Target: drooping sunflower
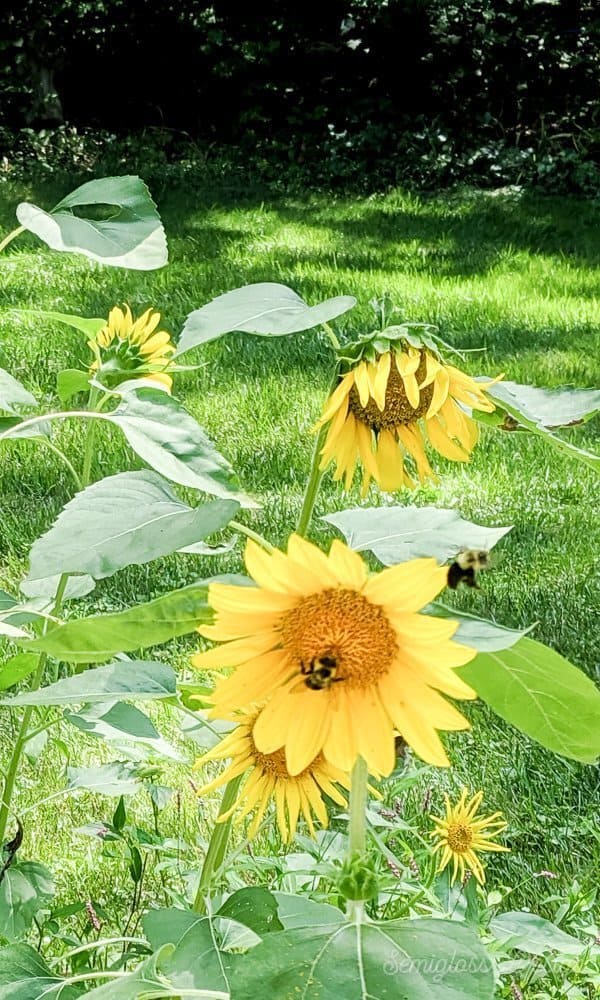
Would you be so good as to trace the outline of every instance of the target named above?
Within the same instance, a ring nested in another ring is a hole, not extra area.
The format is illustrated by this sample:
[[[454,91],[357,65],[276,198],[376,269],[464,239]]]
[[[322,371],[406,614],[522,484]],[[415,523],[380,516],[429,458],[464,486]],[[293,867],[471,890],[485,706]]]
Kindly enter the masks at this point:
[[[437,826],[430,836],[438,841],[433,848],[434,852],[441,852],[438,871],[443,871],[451,861],[453,866],[451,880],[453,884],[457,879],[464,880],[466,870],[470,870],[481,885],[485,883],[485,871],[477,855],[480,852],[502,852],[509,851],[508,847],[495,843],[494,838],[506,828],[507,824],[500,811],[477,819],[477,814],[483,798],[483,792],[479,791],[467,802],[467,789],[463,789],[461,796],[457,804],[453,806],[445,795],[446,813],[444,817],[430,817]]]
[[[413,489],[416,485],[406,469],[406,458],[411,459],[420,481],[436,478],[427,457],[425,447],[427,440],[440,455],[453,461],[467,462],[478,439],[478,426],[461,405],[490,413],[496,408],[484,391],[497,380],[477,382],[454,366],[447,364],[430,349],[391,345],[384,353],[372,352],[369,360],[363,358],[344,375],[328,400],[316,428],[329,424],[321,455],[321,470],[336,461],[335,479],[344,479],[345,489],[350,488],[357,462],[363,466],[362,495],[366,494],[371,479],[375,480],[383,490],[394,491],[405,485]]]
[[[203,669],[236,668],[228,677],[219,679],[212,696],[212,717],[227,717],[239,710],[269,700],[258,716],[252,734],[258,751],[269,755],[285,747],[286,767],[292,776],[301,773],[321,752],[332,766],[349,773],[358,755],[366,760],[373,775],[390,774],[395,764],[395,735],[397,730],[422,759],[443,767],[450,763],[436,731],[468,729],[469,723],[439,692],[458,698],[473,698],[477,695],[453,671],[475,657],[475,650],[450,641],[458,626],[457,621],[417,613],[445,587],[447,570],[430,558],[409,561],[370,576],[361,556],[336,539],[327,554],[297,535],[290,536],[287,553],[275,550],[269,554],[253,542],[247,542],[245,564],[257,588],[216,583],[209,585],[209,602],[216,613],[216,623],[197,629],[204,637],[224,643],[191,659],[194,666]]]
[[[88,343],[96,358],[89,368],[92,375],[101,372],[103,383],[112,388],[126,380],[134,378],[144,378],[163,384],[170,392],[173,380],[169,372],[170,360],[175,348],[167,331],[157,330],[161,318],[159,313],[149,309],[134,321],[130,308],[126,305],[124,310],[116,306],[110,311],[107,323]]]
[[[237,726],[214,748],[196,762],[195,769],[203,767],[207,761],[232,758],[230,764],[219,776],[198,789],[197,795],[205,795],[229,782],[233,778],[247,771],[238,796],[232,807],[217,819],[221,823],[237,812],[236,822],[240,821],[250,813],[255,812],[248,831],[249,838],[256,836],[271,798],[275,802],[277,823],[283,840],[289,843],[294,837],[299,817],[303,815],[311,834],[314,838],[313,813],[323,828],[328,826],[328,815],[322,796],[323,792],[341,807],[348,804],[337,785],[349,789],[349,777],[326,761],[320,753],[299,774],[291,775],[287,769],[284,752],[280,749],[270,754],[261,753],[256,747],[252,733],[257,715],[256,711],[241,717]]]

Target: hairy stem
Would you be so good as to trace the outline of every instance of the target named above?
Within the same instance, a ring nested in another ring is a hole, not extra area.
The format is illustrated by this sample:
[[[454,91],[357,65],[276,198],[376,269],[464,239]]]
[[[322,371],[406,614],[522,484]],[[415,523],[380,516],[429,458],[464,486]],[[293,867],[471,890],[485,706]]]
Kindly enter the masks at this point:
[[[262,548],[271,553],[275,548],[264,538],[258,533],[237,520],[231,520],[227,526],[238,531],[259,544]]]

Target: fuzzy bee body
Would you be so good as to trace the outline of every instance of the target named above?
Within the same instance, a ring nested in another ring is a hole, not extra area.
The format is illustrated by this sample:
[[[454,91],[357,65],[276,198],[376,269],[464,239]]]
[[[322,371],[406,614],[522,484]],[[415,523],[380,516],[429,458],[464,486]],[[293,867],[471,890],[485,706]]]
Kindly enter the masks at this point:
[[[489,551],[482,550],[463,549],[458,553],[454,562],[450,565],[447,575],[447,585],[452,589],[456,590],[460,583],[465,583],[468,587],[479,589],[479,585],[477,581],[477,572],[489,568]]]
[[[313,659],[306,669],[304,664],[301,665],[301,672],[305,677],[305,683],[308,688],[312,690],[324,690],[329,688],[333,683],[341,681],[343,678],[336,677],[338,667],[337,660],[332,656],[326,655],[319,658]]]

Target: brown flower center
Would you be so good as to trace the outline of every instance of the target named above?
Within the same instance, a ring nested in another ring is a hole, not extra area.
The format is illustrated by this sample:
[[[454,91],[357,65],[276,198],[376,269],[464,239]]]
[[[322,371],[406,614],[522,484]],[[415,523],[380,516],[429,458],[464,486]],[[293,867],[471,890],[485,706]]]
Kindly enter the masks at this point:
[[[365,688],[372,685],[389,670],[398,652],[395,632],[382,609],[355,591],[340,589],[329,589],[303,599],[298,605],[283,616],[281,627],[281,642],[300,672],[309,673],[316,661],[333,661],[335,681],[342,681],[353,687]]]
[[[420,396],[418,407],[413,408],[408,399],[402,378],[398,371],[393,352],[386,390],[384,408],[382,412],[371,397],[364,408],[361,404],[357,388],[354,384],[349,395],[349,409],[359,421],[375,431],[394,428],[395,426],[411,424],[425,415],[430,405],[434,389],[433,383],[419,390]],[[426,377],[426,357],[423,351],[415,376],[418,384]]]
[[[457,822],[449,825],[447,835],[447,840],[449,848],[456,853],[463,853],[469,849],[473,840],[473,833],[471,829],[467,824]]]

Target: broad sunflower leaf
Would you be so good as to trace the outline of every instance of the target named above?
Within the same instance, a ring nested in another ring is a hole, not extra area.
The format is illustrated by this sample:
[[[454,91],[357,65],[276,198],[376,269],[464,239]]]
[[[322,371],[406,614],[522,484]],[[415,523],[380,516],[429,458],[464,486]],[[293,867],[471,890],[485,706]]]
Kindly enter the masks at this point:
[[[492,1000],[494,993],[494,977],[491,962],[475,934],[457,921],[422,919],[363,924],[347,923],[326,934],[319,928],[301,928],[268,935],[239,962],[233,964],[232,994],[238,1000],[253,1000],[258,996],[283,997],[299,995],[317,997],[321,1000],[363,1000],[367,998],[409,998],[413,1000]]]
[[[326,300],[316,306],[308,306],[300,296],[287,286],[276,283],[258,283],[244,286],[221,295],[187,316],[175,355],[183,354],[199,344],[206,343],[233,331],[239,331],[261,336],[283,336],[311,329],[325,322],[329,322],[351,309],[356,303],[354,296],[340,296]]]
[[[173,760],[183,762],[185,758],[167,741],[162,738],[149,717],[136,706],[120,701],[85,706],[77,712],[65,711],[64,718],[82,732],[110,743],[122,744],[140,744],[150,750],[154,756],[158,755]]]
[[[93,337],[107,322],[107,318],[95,318],[81,317],[74,314],[64,314],[52,311],[24,309],[18,309],[10,307],[10,312],[26,319],[39,320],[44,320],[69,326],[83,333],[87,337]]]
[[[0,936],[11,941],[23,935],[30,927],[37,912],[46,906],[54,896],[55,888],[51,872],[43,864],[33,861],[28,861],[13,864],[7,868],[0,884]]]
[[[73,620],[48,631],[44,636],[26,643],[28,650],[44,651],[64,661],[74,663],[92,663],[106,660],[116,653],[148,648],[194,631],[200,623],[212,621],[212,612],[207,603],[208,583],[202,582],[171,592],[152,601],[115,613]]]
[[[68,402],[69,399],[81,392],[87,392],[89,389],[90,373],[77,369],[66,369],[58,373],[57,378],[57,394],[62,403]]]
[[[243,492],[232,466],[215,448],[195,419],[171,396],[157,389],[141,388],[124,394],[117,409],[103,417],[120,427],[133,450],[155,470],[173,482],[200,490],[218,497],[237,500],[243,507],[256,507],[257,503]]]
[[[593,763],[600,755],[600,692],[592,680],[558,653],[539,642],[525,637],[510,648],[495,652],[481,653],[467,665],[459,668],[457,672],[499,716],[545,747],[563,756],[587,763]]]
[[[157,661],[118,660],[112,663],[82,672],[62,679],[35,691],[24,692],[2,702],[3,704],[22,705],[70,705],[104,703],[112,700],[125,701],[148,701],[174,697],[176,690],[176,676],[172,668],[167,664]],[[35,654],[21,654],[21,656],[32,656]]]
[[[16,379],[8,372],[0,367],[0,409],[12,414],[17,414],[21,409],[31,407],[37,406],[37,402],[34,396]]]
[[[168,944],[158,952],[145,959],[133,972],[125,974],[120,978],[111,978],[105,983],[85,992],[85,998],[92,1000],[140,1000],[179,996],[171,991],[168,982],[162,973],[160,967],[161,963],[172,953],[172,947]],[[90,984],[102,978],[100,975],[96,976],[91,975]],[[200,993],[197,1000],[201,1000]],[[222,999],[227,1000],[227,996]]]
[[[36,670],[39,660],[38,656],[33,653],[21,653],[14,656],[0,666],[0,691],[7,690],[29,676]]]
[[[518,410],[521,415],[541,428],[550,430],[585,423],[600,412],[600,389],[582,389],[570,387],[554,388],[550,389],[507,381],[502,381],[493,385],[485,392],[501,405],[506,404]]]
[[[60,579],[61,574],[56,574],[48,577],[32,580],[25,578],[20,585],[21,590],[28,598],[46,598],[49,603],[53,601]],[[69,576],[63,597],[63,601],[79,599],[89,594],[95,587],[95,580],[89,575]]]
[[[33,233],[54,250],[76,252],[104,264],[138,270],[152,270],[164,266],[168,260],[166,237],[158,212],[145,183],[137,176],[105,177],[85,183],[69,194],[49,212],[27,202],[18,205],[16,212],[20,224]]]
[[[490,921],[490,932],[506,946],[526,953],[539,956],[555,951],[568,955],[577,955],[584,951],[586,945],[551,922],[533,913],[518,911],[500,913]]]
[[[107,577],[129,565],[140,565],[194,543],[223,528],[240,508],[236,501],[217,500],[195,509],[180,501],[165,480],[154,472],[145,470],[138,472],[127,472],[108,477],[80,492],[66,505],[49,531],[34,543],[30,553],[30,567],[26,582],[31,585],[35,580],[62,573],[91,575],[95,580]]]
[[[453,608],[440,603],[435,602],[426,609],[427,613],[435,616],[453,619],[458,622],[459,627],[453,638],[458,642],[476,649],[480,652],[492,652],[512,647],[531,630],[536,626],[533,625],[521,630],[512,629]]]
[[[180,997],[179,990],[185,990],[187,996],[192,992],[200,1000],[204,996],[209,1000],[229,1000],[230,991],[221,956],[217,948],[211,919],[205,918],[194,922],[180,938],[171,954],[166,956],[160,967],[169,984],[169,996]]]
[[[266,933],[283,930],[284,926],[278,916],[278,907],[277,898],[263,886],[243,887],[236,891],[225,901],[217,912],[218,916],[227,918],[242,924],[260,936]]]
[[[134,766],[130,763],[118,761],[91,767],[67,767],[67,783],[69,791],[84,789],[98,793],[116,797],[134,794],[140,790],[141,783]]]
[[[76,1000],[83,992],[83,985],[69,986],[66,980],[52,972],[37,950],[26,944],[17,944],[0,949],[0,1000]]]
[[[433,506],[384,507],[347,509],[321,518],[336,527],[344,536],[349,546],[357,551],[370,550],[384,565],[388,566],[419,557],[433,557],[442,563],[454,558],[463,547],[490,550],[511,530],[510,526],[496,528],[478,525],[465,519],[455,510],[438,508]]]
[[[278,905],[278,917],[286,930],[303,927],[314,928],[318,926],[324,933],[326,928],[332,932],[341,924],[345,923],[345,915],[338,908],[327,903],[320,903],[307,897],[291,893],[275,892],[273,893]]]
[[[509,427],[500,424],[505,430],[513,430],[520,426],[540,436],[555,449],[568,456],[583,462],[596,470],[600,470],[600,456],[581,449],[552,433],[550,429],[582,424],[593,417],[600,409],[600,390],[588,390],[565,389],[546,390],[510,382],[503,382],[490,387],[486,391],[497,404],[516,424]],[[488,416],[474,411],[473,416],[477,419]],[[499,421],[497,412],[491,422],[498,425]]]

